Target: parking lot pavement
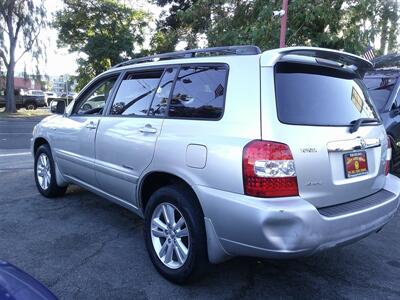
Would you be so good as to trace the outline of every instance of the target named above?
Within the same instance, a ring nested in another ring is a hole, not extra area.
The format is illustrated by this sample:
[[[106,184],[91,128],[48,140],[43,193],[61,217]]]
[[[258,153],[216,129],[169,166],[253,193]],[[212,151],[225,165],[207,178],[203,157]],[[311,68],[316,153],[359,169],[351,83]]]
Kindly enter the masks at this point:
[[[171,284],[158,275],[148,258],[142,236],[143,222],[132,213],[82,189],[72,186],[64,197],[56,199],[46,199],[37,192],[33,178],[32,159],[25,149],[3,150],[0,155],[0,258],[19,266],[49,287],[61,299],[216,299],[251,299],[255,298],[284,299],[400,299],[400,215],[396,216],[379,234],[374,234],[356,244],[332,250],[307,258],[291,260],[260,260],[249,258],[237,258],[212,268],[204,280],[185,286]]]
[[[43,117],[20,118],[14,117],[16,118],[0,118],[0,149],[21,149],[30,147],[30,139],[32,135],[33,128]]]

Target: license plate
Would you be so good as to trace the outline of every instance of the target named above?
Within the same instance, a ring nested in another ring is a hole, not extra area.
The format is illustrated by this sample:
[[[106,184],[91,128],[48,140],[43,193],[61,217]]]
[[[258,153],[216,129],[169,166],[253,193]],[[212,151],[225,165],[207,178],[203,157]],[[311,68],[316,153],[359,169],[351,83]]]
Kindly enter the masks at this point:
[[[346,178],[350,178],[363,175],[368,174],[368,169],[367,156],[365,151],[361,151],[357,152],[349,153],[344,154],[344,160],[345,172]]]

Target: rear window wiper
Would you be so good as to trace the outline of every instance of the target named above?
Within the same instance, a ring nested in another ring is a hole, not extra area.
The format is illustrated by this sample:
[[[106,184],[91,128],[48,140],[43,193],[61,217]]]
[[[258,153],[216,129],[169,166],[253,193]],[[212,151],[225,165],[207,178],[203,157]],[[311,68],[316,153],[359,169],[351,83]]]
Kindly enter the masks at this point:
[[[356,120],[355,120],[350,123],[350,125],[353,125],[350,128],[350,133],[356,132],[363,123],[372,123],[376,122],[379,123],[380,121],[378,119],[374,118],[360,118]]]

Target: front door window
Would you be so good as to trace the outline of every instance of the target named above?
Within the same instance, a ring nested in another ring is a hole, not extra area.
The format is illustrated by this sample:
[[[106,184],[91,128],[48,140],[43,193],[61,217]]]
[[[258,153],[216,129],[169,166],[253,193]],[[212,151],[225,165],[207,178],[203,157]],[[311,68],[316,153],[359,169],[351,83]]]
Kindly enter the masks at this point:
[[[112,91],[112,89],[116,81],[117,77],[110,77],[100,82],[96,85],[87,93],[77,106],[75,114],[78,115],[98,115],[102,114],[103,110],[108,99]]]

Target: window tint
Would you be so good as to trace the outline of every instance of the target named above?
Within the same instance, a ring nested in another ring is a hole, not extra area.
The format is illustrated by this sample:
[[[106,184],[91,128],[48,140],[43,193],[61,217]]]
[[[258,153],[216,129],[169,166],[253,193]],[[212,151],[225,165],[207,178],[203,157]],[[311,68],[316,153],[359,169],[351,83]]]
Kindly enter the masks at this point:
[[[175,68],[167,68],[164,73],[162,79],[154,97],[149,114],[151,116],[165,116],[168,104],[169,95],[176,75],[177,69]]]
[[[101,114],[110,93],[116,81],[117,76],[103,80],[99,83],[84,97],[82,101],[80,101],[76,110],[76,114],[80,115]]]
[[[110,114],[115,115],[133,115],[140,116],[147,115],[151,102],[161,77],[163,70],[155,70],[141,73],[129,74],[121,83],[116,95],[111,109]]]
[[[393,90],[394,86],[396,82],[396,78],[382,77],[384,78],[371,77],[373,78],[364,78],[364,82],[368,89],[370,95],[376,106],[378,110],[382,110],[385,106]]]
[[[285,123],[303,125],[323,125],[327,126],[331,125],[342,126],[349,125],[351,122],[360,118],[379,118],[374,109],[368,97],[366,88],[360,79],[355,78],[354,74],[335,69],[323,68],[319,66],[305,65],[293,63],[278,63],[275,68],[275,81],[278,116],[280,121]]]
[[[197,66],[192,66],[188,67],[182,67],[179,73],[173,93],[169,108],[169,116],[175,117],[190,118],[218,119],[222,116],[224,101],[226,90],[226,76],[227,70],[223,67]]]

